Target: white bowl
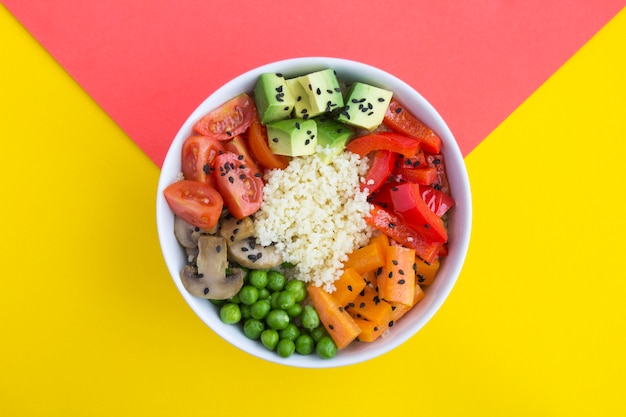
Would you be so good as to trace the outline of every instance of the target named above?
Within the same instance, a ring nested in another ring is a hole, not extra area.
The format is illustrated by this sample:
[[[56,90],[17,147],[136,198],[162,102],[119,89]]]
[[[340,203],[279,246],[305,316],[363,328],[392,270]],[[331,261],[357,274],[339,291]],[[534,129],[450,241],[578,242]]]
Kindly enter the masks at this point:
[[[158,185],[156,214],[159,239],[165,261],[174,282],[184,299],[203,322],[213,331],[236,347],[257,357],[283,365],[306,368],[327,368],[356,364],[379,356],[395,348],[416,334],[433,316],[444,302],[455,284],[465,259],[470,237],[472,213],[470,186],[463,157],[452,133],[437,111],[412,87],[387,72],[365,64],[344,59],[324,57],[304,57],[274,62],[249,71],[228,82],[203,101],[184,123],[171,144],[163,164]],[[442,151],[445,161],[452,195],[456,203],[449,213],[449,255],[443,259],[435,282],[425,289],[426,296],[409,312],[395,324],[388,334],[372,343],[355,342],[331,359],[322,359],[314,354],[306,356],[295,354],[288,358],[282,358],[275,352],[267,350],[260,342],[248,339],[239,326],[225,324],[220,320],[218,308],[205,299],[197,298],[189,294],[182,284],[179,274],[185,263],[185,256],[173,233],[174,216],[163,196],[163,190],[174,181],[181,170],[180,154],[183,141],[191,134],[193,124],[206,113],[242,92],[251,92],[258,76],[266,72],[279,72],[288,77],[304,74],[326,68],[332,68],[337,72],[339,79],[346,82],[363,81],[392,91],[396,99],[437,133],[443,141]]]

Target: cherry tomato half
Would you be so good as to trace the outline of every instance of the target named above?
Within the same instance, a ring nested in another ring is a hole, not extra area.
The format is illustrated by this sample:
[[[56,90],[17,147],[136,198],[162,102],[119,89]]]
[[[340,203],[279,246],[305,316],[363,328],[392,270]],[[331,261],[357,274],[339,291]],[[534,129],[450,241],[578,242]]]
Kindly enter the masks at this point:
[[[193,130],[200,135],[207,136],[219,140],[229,140],[245,132],[257,117],[257,113],[255,104],[252,98],[245,93],[237,96],[231,99],[204,116],[194,125]]]
[[[188,137],[183,144],[181,156],[182,171],[186,180],[195,180],[212,185],[212,178],[210,172],[215,157],[221,153],[226,152],[220,141],[206,136],[200,136],[196,135]]]
[[[193,180],[182,180],[169,185],[164,191],[164,196],[169,206],[175,214],[194,226],[204,229],[211,229],[216,226],[221,214],[223,207],[223,199],[216,189],[205,183]]]
[[[244,156],[229,152],[217,156],[212,174],[217,189],[221,195],[228,210],[234,217],[240,219],[254,213],[261,207],[263,200],[263,189],[264,185],[261,173],[253,166],[247,163]]]

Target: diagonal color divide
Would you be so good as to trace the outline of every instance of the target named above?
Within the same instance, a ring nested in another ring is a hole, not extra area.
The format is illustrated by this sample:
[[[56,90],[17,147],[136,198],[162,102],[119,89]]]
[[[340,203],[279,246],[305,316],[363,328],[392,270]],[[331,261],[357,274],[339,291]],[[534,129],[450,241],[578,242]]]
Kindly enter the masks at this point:
[[[159,167],[171,140],[187,116],[204,98],[229,79],[257,66],[275,60],[301,56],[334,56],[357,60],[379,67],[401,78],[418,90],[438,109],[456,136],[462,151],[466,155],[605,24],[626,5],[624,0],[526,1],[485,0],[474,2],[443,2],[399,0],[389,4],[368,0],[355,3],[324,0],[303,3],[281,0],[269,2],[228,1],[157,0],[150,2],[115,0],[88,2],[78,0],[36,1],[4,0],[4,5]]]

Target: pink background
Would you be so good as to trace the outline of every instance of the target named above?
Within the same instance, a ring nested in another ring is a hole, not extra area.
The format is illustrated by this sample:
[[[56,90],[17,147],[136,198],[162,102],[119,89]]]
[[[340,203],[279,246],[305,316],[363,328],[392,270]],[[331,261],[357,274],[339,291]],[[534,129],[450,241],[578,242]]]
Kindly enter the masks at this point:
[[[6,7],[159,167],[171,140],[190,112],[207,96],[229,79],[257,66],[276,60],[302,56],[331,56],[352,59],[379,67],[403,79],[419,91],[436,107],[452,129],[464,154],[468,153],[625,5],[623,0],[567,1],[526,0],[516,1],[437,2],[422,0],[340,2],[325,0],[306,2],[275,0],[271,2],[166,0],[144,1],[113,0],[90,2],[75,0],[40,1],[4,0]]]

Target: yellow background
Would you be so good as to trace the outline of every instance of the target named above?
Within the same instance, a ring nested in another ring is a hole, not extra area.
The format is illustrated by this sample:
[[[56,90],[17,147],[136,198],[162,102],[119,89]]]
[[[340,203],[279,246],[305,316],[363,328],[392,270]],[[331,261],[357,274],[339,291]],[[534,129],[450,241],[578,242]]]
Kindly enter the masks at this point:
[[[624,266],[626,115],[626,12],[622,11],[466,158],[474,197],[474,227],[467,263],[448,301],[430,323],[405,345],[382,357],[360,365],[328,370],[293,369],[264,362],[239,351],[217,337],[188,308],[169,277],[158,246],[154,214],[158,169],[4,8],[0,6],[0,39],[2,62],[0,68],[0,215],[3,220],[0,243],[0,416],[114,416],[283,415],[313,416],[378,415],[463,416],[626,416],[624,392],[626,385],[626,270]]]

